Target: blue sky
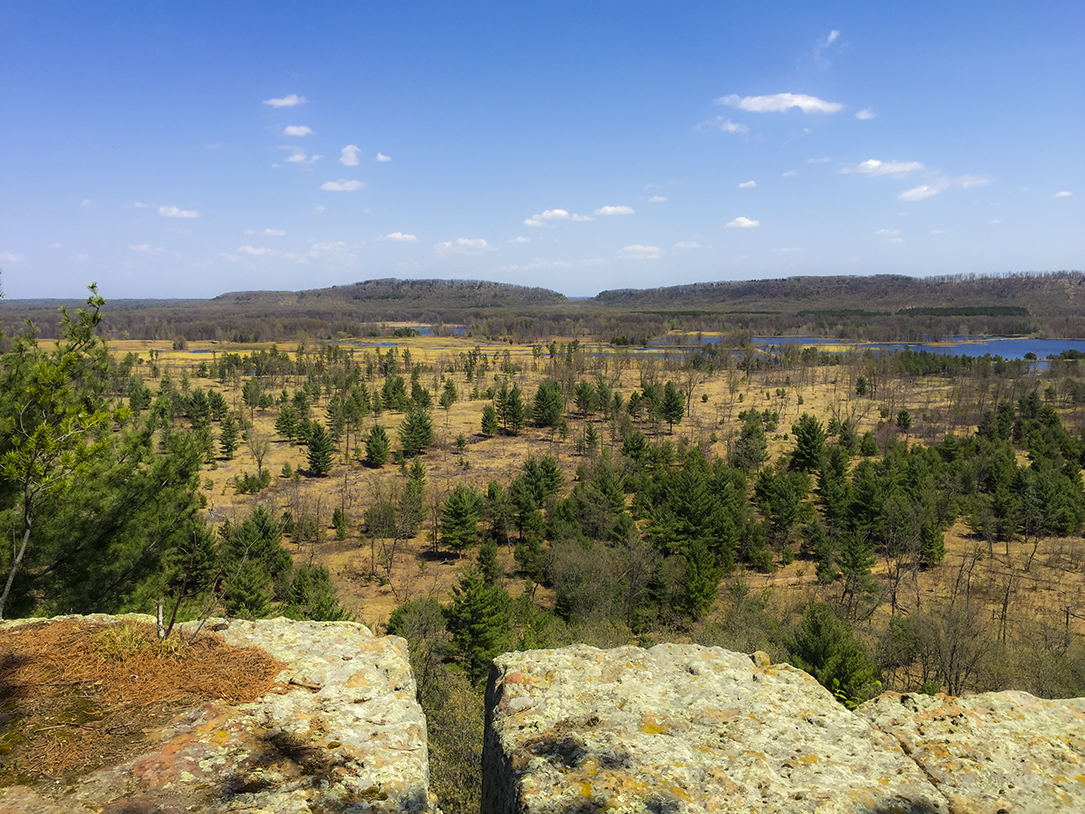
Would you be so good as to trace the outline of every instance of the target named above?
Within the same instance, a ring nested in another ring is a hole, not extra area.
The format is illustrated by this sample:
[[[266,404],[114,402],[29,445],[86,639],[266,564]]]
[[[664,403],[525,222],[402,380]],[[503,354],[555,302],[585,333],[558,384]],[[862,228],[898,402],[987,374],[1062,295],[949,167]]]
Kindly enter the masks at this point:
[[[6,297],[77,297],[94,280],[105,297],[209,297],[234,290],[312,288],[382,277],[485,279],[548,287],[578,297],[613,288],[812,274],[933,274],[1085,268],[1085,3],[738,4],[732,3],[98,3],[0,0],[0,268]]]

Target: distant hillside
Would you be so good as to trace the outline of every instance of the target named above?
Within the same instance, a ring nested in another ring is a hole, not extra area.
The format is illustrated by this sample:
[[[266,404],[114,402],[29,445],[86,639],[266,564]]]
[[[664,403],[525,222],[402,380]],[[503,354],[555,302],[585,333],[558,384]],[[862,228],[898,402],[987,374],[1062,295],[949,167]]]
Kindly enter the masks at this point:
[[[404,280],[385,278],[328,288],[304,290],[297,292],[265,292],[255,291],[226,293],[215,297],[212,302],[240,302],[256,304],[265,303],[285,304],[291,302],[304,303],[310,308],[313,301],[349,303],[364,308],[366,303],[376,302],[386,305],[400,302],[413,309],[427,307],[471,309],[566,303],[565,295],[548,289],[477,280]]]
[[[622,289],[601,292],[592,301],[599,304],[630,309],[669,307],[692,307],[719,312],[745,310],[749,312],[776,311],[787,313],[824,311],[879,312],[894,313],[907,309],[928,309],[958,306],[971,308],[1017,306],[1031,313],[1049,314],[1078,313],[1085,296],[1085,274],[1078,272],[1059,272],[1043,274],[1019,274],[985,277],[975,276],[916,278],[899,275],[797,277],[753,281],[711,282],[640,290]]]

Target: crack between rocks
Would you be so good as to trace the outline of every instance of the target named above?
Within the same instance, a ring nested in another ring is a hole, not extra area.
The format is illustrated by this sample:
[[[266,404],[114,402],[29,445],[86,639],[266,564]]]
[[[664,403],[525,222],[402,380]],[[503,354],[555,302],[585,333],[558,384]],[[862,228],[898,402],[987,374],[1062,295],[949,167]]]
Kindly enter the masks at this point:
[[[904,740],[896,734],[887,731],[871,723],[871,728],[887,736],[896,741],[899,747],[906,758],[914,764],[927,779],[930,784],[945,802],[947,811],[952,812],[952,808],[949,798],[941,788],[939,784],[925,766],[914,757],[906,746]]]

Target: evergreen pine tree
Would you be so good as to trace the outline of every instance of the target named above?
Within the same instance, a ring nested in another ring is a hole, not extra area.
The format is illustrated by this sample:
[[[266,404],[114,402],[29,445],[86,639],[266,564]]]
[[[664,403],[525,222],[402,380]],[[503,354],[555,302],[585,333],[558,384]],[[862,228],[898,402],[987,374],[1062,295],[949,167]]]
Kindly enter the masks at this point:
[[[477,542],[479,536],[478,523],[483,507],[483,498],[480,492],[473,486],[460,483],[452,491],[440,509],[440,530],[442,543],[458,553]]]
[[[407,412],[399,430],[399,434],[404,456],[411,457],[418,455],[434,443],[435,439],[435,434],[429,410],[421,407],[413,406]]]
[[[316,421],[310,423],[307,455],[310,475],[321,477],[326,476],[332,469],[335,446],[332,439],[325,429],[323,425]]]
[[[662,406],[662,417],[669,423],[672,433],[674,424],[680,423],[685,412],[685,398],[682,392],[676,387],[672,381],[668,380],[663,391]]]
[[[508,393],[505,412],[505,425],[508,432],[513,435],[519,435],[526,423],[526,408],[521,390],[518,384],[514,384]]]
[[[275,429],[282,437],[293,443],[297,430],[297,414],[295,409],[290,404],[285,404],[280,407],[279,414],[275,423]]]
[[[221,423],[219,443],[221,454],[228,459],[232,459],[235,452],[238,446],[238,425],[232,414],[228,413]]]
[[[482,433],[488,437],[491,437],[497,433],[500,427],[497,412],[493,405],[488,404],[483,407],[481,427]]]
[[[369,466],[376,468],[383,466],[388,461],[390,454],[390,443],[385,429],[382,425],[376,424],[371,429],[366,440],[366,461]]]
[[[453,588],[450,605],[444,609],[445,619],[454,645],[461,654],[469,676],[473,682],[479,682],[487,676],[491,660],[512,644],[510,633],[511,600],[506,591],[498,584],[487,582],[476,566],[464,570],[457,587]]]

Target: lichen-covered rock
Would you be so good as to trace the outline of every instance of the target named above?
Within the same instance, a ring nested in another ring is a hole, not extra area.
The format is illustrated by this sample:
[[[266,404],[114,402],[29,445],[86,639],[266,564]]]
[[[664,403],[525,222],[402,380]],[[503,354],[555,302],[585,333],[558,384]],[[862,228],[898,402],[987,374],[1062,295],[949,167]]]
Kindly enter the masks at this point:
[[[362,624],[302,622],[276,619],[251,622],[233,621],[217,633],[233,646],[261,648],[288,666],[278,675],[280,689],[248,704],[234,706],[217,700],[190,711],[160,734],[157,747],[124,764],[94,772],[70,788],[0,789],[0,811],[131,812],[248,812],[252,814],[332,814],[409,814],[437,811],[428,789],[428,762],[425,720],[417,700],[404,639],[375,636]],[[97,615],[87,620],[109,622],[118,619]],[[125,616],[150,622],[150,617]]]
[[[809,675],[788,665],[770,665],[767,659],[692,645],[659,645],[649,650],[627,647],[606,651],[580,645],[555,650],[508,653],[496,659],[487,694],[487,725],[484,763],[483,814],[533,814],[607,811],[616,814],[702,812],[850,812],[931,814],[949,811],[948,802],[893,738],[844,708]]]
[[[1009,691],[958,697],[887,693],[860,706],[856,712],[882,731],[892,734],[947,798],[954,814],[1049,814],[1053,812],[1085,812],[1085,699],[1042,700],[1023,692]]]

